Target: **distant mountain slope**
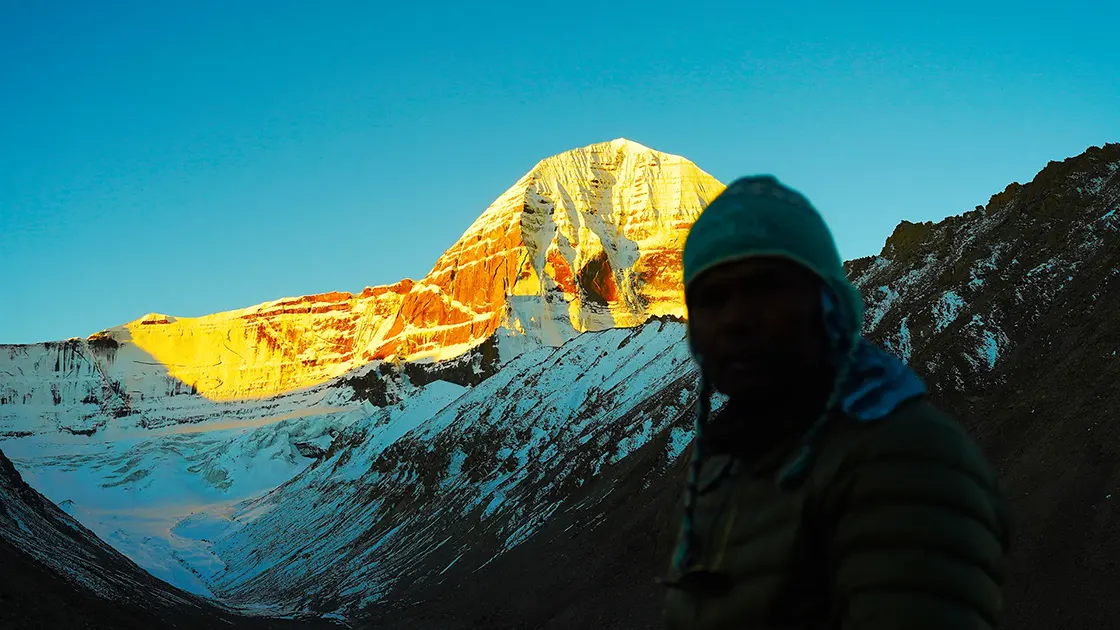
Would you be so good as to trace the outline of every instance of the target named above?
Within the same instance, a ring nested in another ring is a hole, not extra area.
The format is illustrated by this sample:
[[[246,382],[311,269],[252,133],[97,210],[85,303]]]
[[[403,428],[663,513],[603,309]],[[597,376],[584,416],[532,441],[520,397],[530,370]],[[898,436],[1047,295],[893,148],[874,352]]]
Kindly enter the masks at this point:
[[[191,628],[243,628],[290,627],[295,623],[240,617],[209,602],[159,581],[99,539],[75,520],[26,484],[7,457],[0,450],[0,628],[104,628],[108,629]]]

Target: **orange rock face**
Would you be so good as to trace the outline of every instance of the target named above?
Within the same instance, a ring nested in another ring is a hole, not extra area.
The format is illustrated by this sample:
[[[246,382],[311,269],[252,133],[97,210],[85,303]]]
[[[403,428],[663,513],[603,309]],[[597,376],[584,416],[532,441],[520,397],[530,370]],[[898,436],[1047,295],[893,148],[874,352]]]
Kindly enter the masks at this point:
[[[112,332],[119,341],[130,341],[169,367],[172,374],[212,398],[225,399],[264,396],[317,384],[377,359],[453,358],[489,337],[501,326],[550,344],[558,344],[583,331],[636,325],[655,315],[683,315],[680,256],[688,229],[706,205],[724,186],[684,158],[660,153],[623,139],[571,151],[544,160],[495,201],[421,280],[368,288],[358,295],[336,292],[279,300],[254,307],[197,318],[176,318],[153,314]]]

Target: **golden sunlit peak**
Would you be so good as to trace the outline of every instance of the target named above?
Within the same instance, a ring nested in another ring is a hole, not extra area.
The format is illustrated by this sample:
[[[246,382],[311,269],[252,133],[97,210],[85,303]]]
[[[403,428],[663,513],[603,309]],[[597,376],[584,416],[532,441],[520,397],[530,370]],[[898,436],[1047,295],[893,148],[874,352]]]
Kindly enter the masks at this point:
[[[625,147],[635,151],[653,151],[650,148],[642,144],[623,137],[620,137],[613,140],[610,143],[615,149]]]
[[[140,318],[129,323],[130,325],[137,324],[143,325],[166,324],[175,322],[177,318],[167,315],[153,312],[147,314]]]
[[[503,328],[536,344],[559,345],[583,332],[638,325],[655,316],[683,316],[679,257],[689,226],[724,185],[683,157],[656,151],[623,137],[546,157],[493,203],[422,279],[366,289],[357,295],[337,292],[282,299],[242,309],[198,317],[177,318],[161,313],[148,313],[113,334],[168,369],[168,375],[212,399],[241,399],[267,396],[321,383],[378,360],[444,360],[462,355]]]

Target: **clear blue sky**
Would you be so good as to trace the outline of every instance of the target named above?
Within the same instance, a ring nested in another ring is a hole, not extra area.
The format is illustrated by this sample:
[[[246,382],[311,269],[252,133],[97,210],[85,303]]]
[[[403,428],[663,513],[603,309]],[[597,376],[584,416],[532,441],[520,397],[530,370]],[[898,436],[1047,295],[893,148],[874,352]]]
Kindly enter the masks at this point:
[[[365,287],[423,275],[489,203],[544,156],[619,136],[687,157],[724,182],[744,174],[769,172],[802,191],[827,215],[846,258],[876,253],[899,220],[935,220],[971,209],[1012,181],[1028,182],[1045,164],[1120,138],[1120,54],[1115,31],[1120,15],[1116,2],[1044,3],[888,3],[874,6],[849,3],[549,2],[416,4],[406,2],[19,1],[0,2],[0,342],[30,342],[92,333],[154,311],[190,317],[292,295]]]

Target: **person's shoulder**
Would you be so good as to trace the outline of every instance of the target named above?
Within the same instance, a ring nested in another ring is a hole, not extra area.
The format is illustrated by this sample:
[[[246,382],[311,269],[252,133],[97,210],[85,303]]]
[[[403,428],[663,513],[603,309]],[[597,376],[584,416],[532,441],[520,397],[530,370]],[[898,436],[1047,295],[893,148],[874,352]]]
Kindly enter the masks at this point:
[[[880,492],[889,487],[893,496],[909,496],[913,498],[923,493],[947,501],[960,501],[967,497],[977,499],[970,504],[977,519],[990,525],[992,531],[999,532],[1001,545],[1008,547],[1012,517],[1006,495],[997,474],[980,447],[956,419],[923,397],[907,402],[879,421],[863,422],[841,419],[834,435],[832,448],[825,454],[817,482],[821,488],[843,493],[845,487],[857,480],[870,481]]]
[[[966,458],[980,456],[980,450],[977,444],[960,423],[951,415],[923,396],[904,403],[882,420],[867,424],[870,429],[865,445],[866,449],[909,450],[932,455],[937,454],[948,457],[953,456]]]
[[[876,422],[867,423],[865,436],[853,454],[869,457],[882,456],[900,456],[911,454],[916,457],[942,459],[951,464],[957,464],[971,468],[975,467],[986,468],[986,459],[979,446],[956,419],[924,397],[920,397],[904,403],[886,417]]]
[[[860,422],[845,418],[837,418],[838,426],[834,434],[832,459],[837,467],[849,467],[859,463],[873,461],[902,463],[909,461],[943,466],[960,470],[973,476],[984,485],[995,489],[996,478],[983,451],[956,419],[923,396],[906,402],[878,421]]]

